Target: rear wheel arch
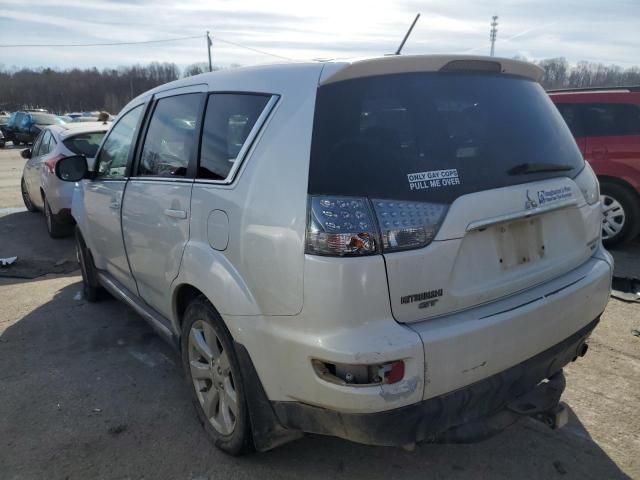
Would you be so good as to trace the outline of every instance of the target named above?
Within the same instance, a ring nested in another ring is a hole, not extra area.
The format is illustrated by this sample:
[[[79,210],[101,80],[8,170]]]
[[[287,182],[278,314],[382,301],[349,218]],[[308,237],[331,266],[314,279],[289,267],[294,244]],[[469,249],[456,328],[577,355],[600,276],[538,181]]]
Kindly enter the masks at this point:
[[[178,329],[181,330],[185,313],[188,306],[192,301],[201,296],[208,299],[204,293],[197,288],[190,284],[185,283],[178,286],[175,290],[174,294],[173,309]]]
[[[634,186],[627,181],[619,177],[616,177],[604,175],[598,175],[597,177],[600,183],[605,183],[618,185],[627,189],[634,194],[640,202],[640,192],[634,188]]]

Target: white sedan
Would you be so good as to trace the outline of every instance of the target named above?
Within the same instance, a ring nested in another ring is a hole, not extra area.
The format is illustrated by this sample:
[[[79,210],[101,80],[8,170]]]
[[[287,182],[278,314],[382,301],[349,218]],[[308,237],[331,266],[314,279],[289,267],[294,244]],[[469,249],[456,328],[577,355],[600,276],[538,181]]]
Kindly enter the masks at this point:
[[[61,124],[46,127],[35,140],[32,148],[23,150],[21,154],[27,161],[24,168],[21,183],[21,191],[25,206],[30,212],[43,211],[45,215],[48,234],[55,239],[72,233],[74,222],[71,216],[71,203],[74,184],[59,180],[55,174],[55,166],[60,159],[74,155],[84,155],[90,161],[94,158],[98,148],[110,124],[100,122]]]

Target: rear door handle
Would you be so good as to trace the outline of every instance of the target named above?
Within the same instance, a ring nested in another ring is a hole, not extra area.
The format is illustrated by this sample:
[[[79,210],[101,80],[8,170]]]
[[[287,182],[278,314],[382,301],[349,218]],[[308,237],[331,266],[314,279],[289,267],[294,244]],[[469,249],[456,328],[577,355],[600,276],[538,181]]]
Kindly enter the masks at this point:
[[[164,212],[165,215],[171,218],[182,219],[186,219],[187,217],[187,212],[183,210],[167,209],[165,209]]]
[[[120,207],[120,202],[116,201],[112,201],[109,206],[109,208],[114,209],[119,209]]]

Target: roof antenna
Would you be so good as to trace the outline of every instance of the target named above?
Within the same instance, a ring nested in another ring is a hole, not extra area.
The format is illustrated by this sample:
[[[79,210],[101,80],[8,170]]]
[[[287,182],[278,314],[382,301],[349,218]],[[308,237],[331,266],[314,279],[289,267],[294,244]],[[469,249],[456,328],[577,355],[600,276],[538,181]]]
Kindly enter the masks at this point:
[[[413,22],[409,28],[402,41],[395,53],[395,55],[400,55],[401,51],[419,18],[420,17],[420,13],[418,13],[415,18]]]

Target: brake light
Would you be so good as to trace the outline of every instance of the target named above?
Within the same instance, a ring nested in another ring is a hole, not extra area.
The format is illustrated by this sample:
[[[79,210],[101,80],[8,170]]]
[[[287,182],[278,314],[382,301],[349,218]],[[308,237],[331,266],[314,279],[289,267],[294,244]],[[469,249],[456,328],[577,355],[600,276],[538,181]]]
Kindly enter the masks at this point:
[[[370,201],[365,198],[328,196],[311,196],[309,200],[309,213],[306,236],[306,253],[318,255],[337,256],[357,256],[419,248],[426,246],[434,239],[449,206],[444,204],[376,199]]]
[[[386,252],[418,248],[428,245],[434,238],[449,206],[443,204],[419,202],[396,201],[373,199],[373,203],[381,233],[383,250]]]
[[[53,174],[55,174],[55,167],[58,161],[59,161],[64,158],[65,158],[65,156],[61,154],[59,154],[44,162],[47,169],[48,169],[48,173]]]
[[[368,202],[365,198],[322,196],[311,196],[309,202],[309,212],[306,236],[306,252],[318,255],[341,256],[357,256],[377,253],[378,236]]]
[[[574,180],[580,189],[586,202],[591,206],[600,200],[599,184],[598,179],[589,163],[585,162],[585,166],[578,176]]]

